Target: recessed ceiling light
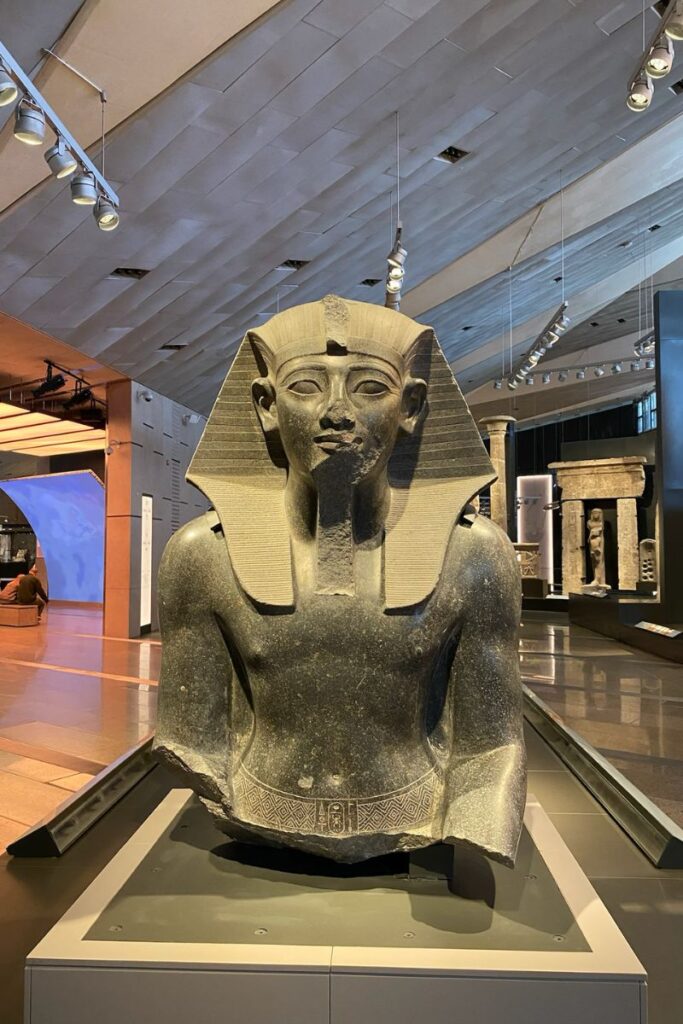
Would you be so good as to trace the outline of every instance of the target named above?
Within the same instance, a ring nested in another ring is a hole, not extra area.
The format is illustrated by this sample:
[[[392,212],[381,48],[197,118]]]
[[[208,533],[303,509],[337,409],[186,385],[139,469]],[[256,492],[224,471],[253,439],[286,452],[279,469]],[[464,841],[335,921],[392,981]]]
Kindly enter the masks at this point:
[[[434,159],[453,164],[458,162],[469,154],[468,152],[453,146],[449,146],[434,157]]]
[[[306,260],[288,259],[281,263],[278,267],[278,269],[285,269],[298,270],[307,265],[310,261]]]
[[[111,272],[110,277],[114,276],[127,277],[136,279],[140,279],[147,275],[150,271],[148,269],[125,267],[117,267]]]

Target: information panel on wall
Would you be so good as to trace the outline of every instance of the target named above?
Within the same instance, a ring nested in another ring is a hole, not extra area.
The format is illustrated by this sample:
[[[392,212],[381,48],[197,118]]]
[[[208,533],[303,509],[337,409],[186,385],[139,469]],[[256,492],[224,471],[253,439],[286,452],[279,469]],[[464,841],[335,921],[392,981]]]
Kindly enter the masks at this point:
[[[152,543],[153,521],[153,497],[144,493],[141,497],[141,558],[140,581],[140,628],[151,627],[152,573]]]

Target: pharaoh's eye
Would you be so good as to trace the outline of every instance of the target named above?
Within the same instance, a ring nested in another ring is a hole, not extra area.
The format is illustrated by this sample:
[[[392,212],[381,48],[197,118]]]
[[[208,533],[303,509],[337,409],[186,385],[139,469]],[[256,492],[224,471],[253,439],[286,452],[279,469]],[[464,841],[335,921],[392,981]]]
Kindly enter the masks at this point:
[[[309,379],[300,379],[294,381],[288,385],[288,390],[300,395],[311,395],[319,393],[322,391],[321,387],[315,380]]]
[[[382,382],[375,379],[366,379],[361,381],[354,387],[354,393],[362,395],[377,396],[387,394],[390,389]]]

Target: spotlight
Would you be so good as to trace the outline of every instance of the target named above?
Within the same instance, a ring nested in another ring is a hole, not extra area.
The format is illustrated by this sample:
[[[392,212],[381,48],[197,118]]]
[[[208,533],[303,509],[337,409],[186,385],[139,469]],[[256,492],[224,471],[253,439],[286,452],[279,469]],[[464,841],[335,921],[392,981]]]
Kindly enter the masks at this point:
[[[632,372],[639,371],[641,368],[641,363],[639,359],[636,360],[631,362],[630,365],[630,369]]]
[[[547,348],[551,348],[556,344],[559,339],[559,333],[557,333],[556,329],[550,329],[544,336],[544,341],[547,347]]]
[[[570,318],[563,314],[556,322],[554,330],[562,333],[567,330],[570,325]]]
[[[664,30],[668,38],[677,41],[683,40],[683,7],[679,4],[677,9],[668,22]]]
[[[545,372],[542,376],[542,383],[545,384],[549,384],[551,381],[551,373],[547,372]]]
[[[645,360],[645,369],[651,370],[655,368],[655,360],[651,358],[649,358]]]
[[[45,116],[43,110],[25,98],[16,109],[14,135],[18,140],[30,145],[40,145],[44,142],[45,128]]]
[[[18,90],[16,85],[3,66],[0,63],[0,106],[6,106],[16,100],[18,94]]]
[[[64,140],[59,136],[54,145],[47,150],[44,155],[46,161],[52,173],[56,178],[60,179],[68,176],[76,170],[77,162],[66,147]]]
[[[393,293],[399,293],[402,287],[402,283],[401,279],[390,278],[386,281],[386,291]]]
[[[405,270],[403,266],[393,265],[390,261],[388,275],[390,279],[402,280],[405,274]]]
[[[596,378],[598,378],[602,377],[605,373],[605,369],[601,366],[598,366],[594,368],[594,374]]]
[[[630,110],[637,112],[643,111],[648,108],[651,102],[654,90],[651,80],[647,74],[641,71],[637,76],[630,86],[627,101],[627,105]]]
[[[70,409],[78,405],[83,404],[91,400],[93,396],[90,387],[78,387],[78,385],[72,396],[63,403],[63,409]]]
[[[568,378],[568,372],[563,370],[558,373],[558,381],[561,382],[566,382]]]
[[[510,390],[514,390],[517,389],[518,385],[518,381],[513,378],[509,378],[507,382],[507,386]]]
[[[528,375],[530,376],[527,376],[525,381],[526,385],[533,385],[534,383],[534,376],[532,375]]]
[[[650,52],[645,65],[646,71],[649,76],[656,79],[665,77],[670,71],[673,63],[674,55],[673,45],[670,38],[663,34],[658,39]]]
[[[576,375],[576,379],[579,380],[585,380],[586,374],[586,370],[587,369],[583,368],[577,371]]]
[[[495,390],[501,390],[503,385],[503,384],[502,380],[498,380],[494,381],[493,386]]]
[[[71,181],[71,197],[73,202],[80,205],[94,205],[97,200],[97,191],[94,176],[88,172],[84,172],[74,176]]]
[[[620,374],[623,368],[621,362],[615,362],[610,369],[613,374]]]
[[[109,231],[113,230],[118,226],[120,218],[116,208],[112,202],[107,198],[100,195],[93,209],[93,214],[100,229],[104,231]]]
[[[61,373],[53,376],[52,365],[48,363],[47,375],[45,379],[32,393],[35,398],[39,398],[51,392],[60,390],[67,383]]]

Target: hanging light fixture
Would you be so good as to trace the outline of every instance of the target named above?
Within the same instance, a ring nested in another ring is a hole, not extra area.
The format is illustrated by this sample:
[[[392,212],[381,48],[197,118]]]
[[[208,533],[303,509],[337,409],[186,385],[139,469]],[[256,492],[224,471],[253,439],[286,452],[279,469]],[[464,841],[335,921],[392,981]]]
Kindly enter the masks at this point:
[[[44,155],[46,161],[53,175],[59,179],[67,177],[75,171],[78,165],[76,160],[68,150],[63,138],[59,136],[54,145],[47,150]]]
[[[495,381],[494,382],[493,386],[495,390],[501,390],[503,385],[503,380],[499,379]]]
[[[585,380],[586,374],[586,369],[582,368],[577,371],[576,375],[576,379],[581,381]]]
[[[623,369],[622,363],[618,361],[612,365],[611,370],[612,374],[620,374]]]
[[[601,377],[605,374],[605,370],[604,367],[600,366],[596,366],[594,369],[594,374],[596,378],[600,378]]]
[[[635,112],[641,112],[648,108],[651,102],[653,96],[654,90],[651,79],[646,72],[641,71],[630,85],[627,101],[627,105],[629,109]]]
[[[545,384],[550,384],[551,382],[551,373],[549,372],[544,372],[542,376],[542,383]]]
[[[16,109],[15,118],[14,137],[28,145],[40,145],[44,142],[45,130],[45,115],[42,109],[29,99],[24,98]]]
[[[558,381],[562,383],[567,381],[568,377],[569,376],[567,370],[563,370],[558,373]]]
[[[668,38],[677,41],[683,40],[683,4],[679,3],[675,4],[670,17],[667,21],[664,30]]]
[[[10,76],[2,63],[0,61],[0,106],[5,106],[15,101],[18,95],[18,89],[16,84]]]
[[[106,196],[99,196],[93,208],[93,214],[99,228],[104,231],[109,231],[113,230],[118,226],[120,218],[115,205]]]
[[[657,79],[665,77],[671,70],[674,57],[674,52],[673,45],[670,38],[664,32],[658,39],[652,49],[646,61],[645,70],[650,77]]]
[[[73,177],[70,187],[72,201],[78,205],[94,205],[97,200],[97,192],[94,175],[88,172],[81,172]]]

